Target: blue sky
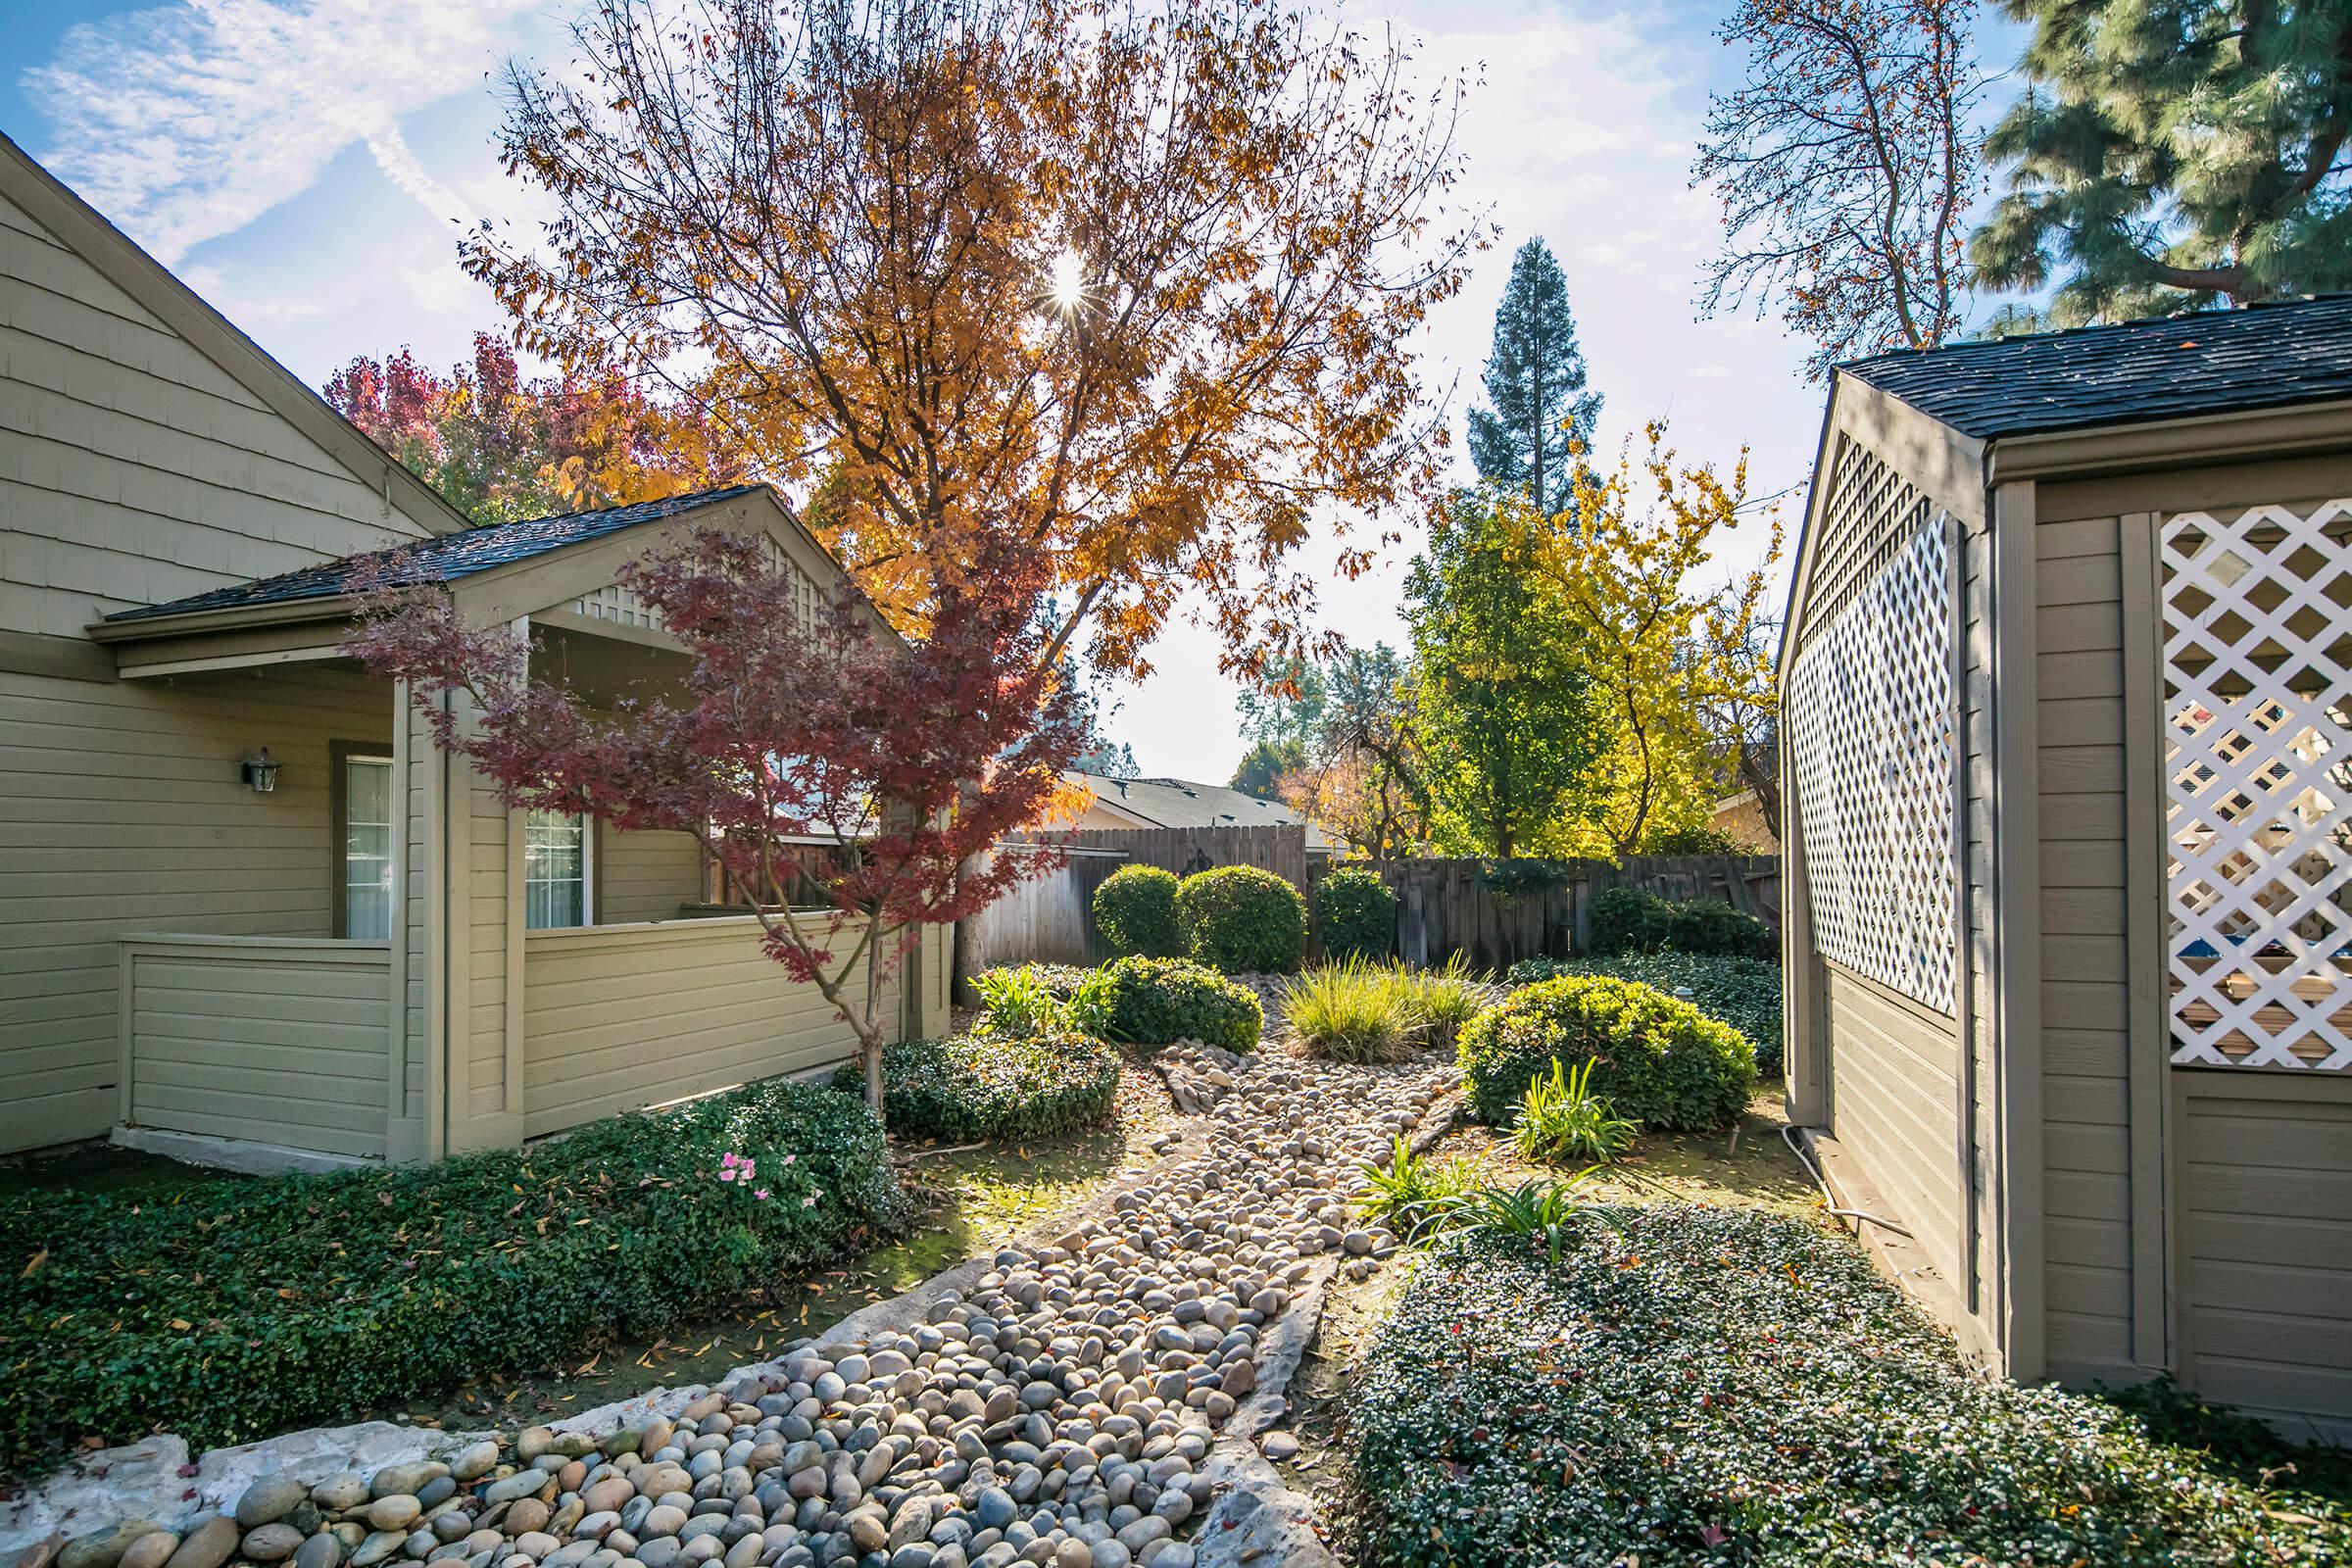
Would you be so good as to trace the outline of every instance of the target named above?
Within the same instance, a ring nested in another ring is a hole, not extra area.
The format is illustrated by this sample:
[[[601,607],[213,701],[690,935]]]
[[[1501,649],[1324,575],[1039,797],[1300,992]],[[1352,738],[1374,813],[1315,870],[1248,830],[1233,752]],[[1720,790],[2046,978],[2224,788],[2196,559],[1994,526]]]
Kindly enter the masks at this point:
[[[479,216],[528,217],[527,196],[499,171],[489,140],[499,115],[487,77],[511,54],[562,61],[564,0],[171,0],[156,5],[57,0],[0,7],[0,125],[313,385],[352,357],[412,345],[428,363],[454,363],[498,310],[455,263],[455,224]],[[1822,398],[1801,376],[1802,348],[1770,319],[1694,320],[1698,271],[1717,237],[1711,198],[1687,187],[1687,170],[1710,90],[1727,85],[1738,64],[1710,35],[1723,5],[1672,0],[1471,3],[1393,0],[1347,7],[1420,39],[1428,69],[1483,74],[1461,130],[1469,165],[1462,195],[1501,224],[1502,239],[1427,328],[1425,373],[1433,390],[1450,386],[1455,433],[1486,355],[1494,304],[1518,242],[1541,233],[1563,262],[1592,383],[1607,398],[1598,442],[1605,453],[1651,417],[1665,416],[1685,457],[1727,464],[1750,447],[1753,494],[1799,484],[1811,461]],[[1242,749],[1211,634],[1181,626],[1155,651],[1156,673],[1123,692],[1109,726],[1149,772],[1223,780]],[[1353,639],[1402,641],[1396,608],[1407,548],[1360,581],[1329,588],[1324,618]],[[1757,526],[1724,552],[1724,569],[1749,564],[1764,532]],[[2014,55],[2013,33],[1987,39],[1988,58]]]

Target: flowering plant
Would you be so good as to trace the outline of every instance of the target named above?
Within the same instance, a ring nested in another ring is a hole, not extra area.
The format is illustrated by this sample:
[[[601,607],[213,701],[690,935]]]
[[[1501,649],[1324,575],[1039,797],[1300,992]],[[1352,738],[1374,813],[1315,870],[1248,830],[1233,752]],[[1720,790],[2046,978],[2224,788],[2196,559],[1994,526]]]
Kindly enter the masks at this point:
[[[788,1152],[771,1161],[771,1175],[762,1179],[757,1158],[747,1153],[723,1152],[715,1178],[718,1183],[731,1186],[758,1203],[766,1203],[780,1197],[797,1200],[799,1208],[812,1208],[823,1195],[805,1167],[799,1167],[796,1154]]]

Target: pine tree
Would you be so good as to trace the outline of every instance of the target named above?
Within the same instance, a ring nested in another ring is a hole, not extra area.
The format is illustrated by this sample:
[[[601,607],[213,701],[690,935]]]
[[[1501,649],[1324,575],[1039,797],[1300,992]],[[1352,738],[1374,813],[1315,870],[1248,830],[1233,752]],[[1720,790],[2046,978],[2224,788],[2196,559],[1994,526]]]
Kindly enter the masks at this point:
[[[2048,315],[2055,325],[2071,325],[2352,287],[2352,9],[2341,0],[2110,2],[2106,0],[2010,0],[2011,13],[2036,26],[2025,60],[2030,90],[1996,127],[1985,147],[1991,160],[2012,165],[2011,189],[1970,248],[1983,284],[2033,291],[2058,281]]]
[[[1483,379],[1491,410],[1472,410],[1469,416],[1469,448],[1480,478],[1490,484],[1523,489],[1546,516],[1565,508],[1570,494],[1570,443],[1588,444],[1602,402],[1598,393],[1586,391],[1586,373],[1561,268],[1541,237],[1529,239],[1515,254],[1511,273],[1496,311],[1492,352]]]

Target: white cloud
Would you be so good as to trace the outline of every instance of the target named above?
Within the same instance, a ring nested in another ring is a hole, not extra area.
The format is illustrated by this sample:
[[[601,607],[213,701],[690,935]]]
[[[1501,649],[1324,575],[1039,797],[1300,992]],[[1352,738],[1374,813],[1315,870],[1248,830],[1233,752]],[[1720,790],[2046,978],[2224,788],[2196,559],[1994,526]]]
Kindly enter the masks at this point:
[[[331,159],[354,144],[365,145],[387,177],[444,223],[467,217],[466,204],[423,170],[401,135],[400,119],[459,91],[478,91],[483,70],[511,47],[507,29],[535,0],[190,0],[183,4],[122,14],[70,28],[52,61],[24,72],[25,92],[51,115],[56,131],[45,160],[98,207],[170,265],[206,240],[229,233],[315,183]]]

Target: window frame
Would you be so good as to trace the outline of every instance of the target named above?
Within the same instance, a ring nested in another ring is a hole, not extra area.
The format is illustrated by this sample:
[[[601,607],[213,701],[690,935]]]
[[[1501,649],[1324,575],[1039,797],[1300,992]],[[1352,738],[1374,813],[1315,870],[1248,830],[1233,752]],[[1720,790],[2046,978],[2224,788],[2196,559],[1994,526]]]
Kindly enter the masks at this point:
[[[521,813],[524,837],[522,888],[523,927],[524,931],[574,930],[593,927],[597,922],[598,820],[587,813],[562,813],[525,808]],[[580,917],[576,924],[546,926],[532,924],[530,920],[530,818],[542,814],[552,816],[568,816],[580,825]]]
[[[401,807],[401,792],[397,775],[398,762],[391,741],[337,740],[329,742],[330,831],[328,841],[330,937],[334,940],[389,940],[389,931],[397,925],[397,909],[388,911],[386,938],[357,939],[349,937],[349,870],[348,838],[350,823],[349,766],[353,761],[381,762],[392,776],[388,801],[392,814],[390,825],[397,829]],[[400,836],[395,830],[391,841],[397,855]],[[396,862],[392,867],[397,888],[399,867]]]

